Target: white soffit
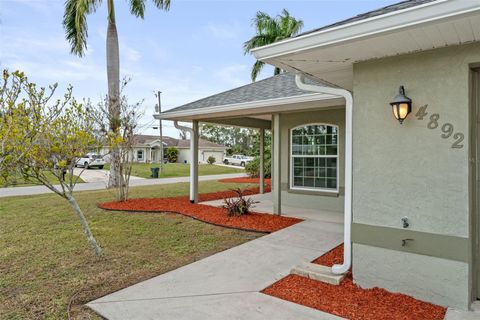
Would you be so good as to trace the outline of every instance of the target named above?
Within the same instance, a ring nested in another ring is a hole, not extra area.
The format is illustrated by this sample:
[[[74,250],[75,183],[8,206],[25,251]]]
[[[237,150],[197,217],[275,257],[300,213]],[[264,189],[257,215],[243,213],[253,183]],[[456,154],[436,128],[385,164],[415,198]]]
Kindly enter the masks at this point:
[[[437,48],[480,41],[480,0],[441,0],[382,15],[327,29],[321,30],[256,49],[253,53],[257,59],[290,71],[301,71],[313,77],[351,90],[353,86],[353,64],[357,62],[415,52],[423,51]]]

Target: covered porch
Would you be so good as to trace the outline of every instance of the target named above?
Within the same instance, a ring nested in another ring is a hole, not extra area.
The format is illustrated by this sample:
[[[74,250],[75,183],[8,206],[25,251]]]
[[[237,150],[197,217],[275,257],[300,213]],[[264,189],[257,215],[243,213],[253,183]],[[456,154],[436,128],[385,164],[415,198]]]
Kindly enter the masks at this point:
[[[260,158],[260,192],[264,194],[265,131],[271,131],[272,136],[271,155],[271,174],[272,178],[271,211],[276,214],[284,214],[284,207],[302,207],[313,210],[323,209],[337,212],[343,216],[343,201],[345,193],[345,148],[346,138],[345,103],[343,97],[337,95],[307,91],[298,87],[294,74],[284,73],[279,75],[203,99],[154,115],[156,119],[172,120],[177,128],[188,132],[190,136],[191,159],[190,200],[194,203],[198,202],[198,146],[200,123],[207,123],[220,125],[253,128],[259,130],[260,146],[258,151]],[[319,85],[314,81],[305,79],[306,85]],[[182,126],[179,122],[189,122],[192,126]],[[319,203],[315,198],[323,199],[323,203]]]
[[[334,273],[345,273],[349,269],[351,261],[351,165],[352,161],[351,152],[352,100],[350,92],[292,73],[285,72],[278,75],[215,95],[154,115],[156,119],[173,120],[176,128],[188,132],[191,138],[190,191],[190,201],[198,204],[198,147],[200,124],[205,123],[258,129],[260,136],[260,188],[259,203],[255,210],[279,215],[284,214],[310,219],[343,222],[345,249],[344,263],[333,268]],[[271,194],[264,195],[265,130],[270,130],[272,135],[271,154]],[[189,122],[192,126],[184,126],[179,122]]]

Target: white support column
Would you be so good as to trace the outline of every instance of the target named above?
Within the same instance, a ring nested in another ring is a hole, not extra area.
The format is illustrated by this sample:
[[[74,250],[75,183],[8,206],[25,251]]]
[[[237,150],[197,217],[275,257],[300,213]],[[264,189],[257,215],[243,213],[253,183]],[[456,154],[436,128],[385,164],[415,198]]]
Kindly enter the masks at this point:
[[[265,192],[264,187],[265,183],[264,179],[265,175],[264,168],[264,145],[265,131],[262,127],[259,131],[260,139],[260,150],[259,173],[259,182],[260,194],[264,194]]]
[[[199,129],[199,125],[198,121],[192,121],[192,131],[190,135],[190,150],[191,154],[190,173],[190,203],[198,203],[198,153],[199,149],[198,147]]]
[[[272,145],[272,163],[272,185],[273,207],[274,214],[281,215],[281,114],[273,114]]]

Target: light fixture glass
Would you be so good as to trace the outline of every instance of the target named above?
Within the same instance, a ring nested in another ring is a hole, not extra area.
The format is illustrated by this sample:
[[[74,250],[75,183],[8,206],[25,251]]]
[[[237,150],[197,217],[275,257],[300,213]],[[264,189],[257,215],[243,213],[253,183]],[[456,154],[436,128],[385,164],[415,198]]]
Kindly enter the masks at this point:
[[[399,91],[399,93],[394,97],[392,102],[390,103],[394,117],[402,124],[405,119],[411,111],[412,100],[405,95],[405,91],[404,86],[400,86]]]

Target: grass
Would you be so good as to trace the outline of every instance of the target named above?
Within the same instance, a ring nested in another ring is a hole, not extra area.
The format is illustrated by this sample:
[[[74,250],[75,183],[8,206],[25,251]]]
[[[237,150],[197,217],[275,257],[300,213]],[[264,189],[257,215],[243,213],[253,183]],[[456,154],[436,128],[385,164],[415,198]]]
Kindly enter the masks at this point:
[[[189,176],[190,172],[189,173],[190,167],[188,164],[176,163],[167,163],[169,164],[164,164],[163,168],[164,168],[160,178],[181,177]],[[220,174],[239,173],[246,172],[242,169],[239,169],[214,165],[204,164],[199,164],[199,175],[213,175]],[[134,163],[132,169],[131,175],[144,178],[150,178],[151,172],[150,168],[154,167],[158,167],[161,165],[156,163],[152,164]],[[109,169],[109,165],[105,165],[105,170]]]
[[[6,185],[0,185],[0,189],[2,187],[20,187],[29,186],[40,185],[40,184],[32,180],[26,180],[23,176],[19,175],[14,176],[16,177],[11,177],[6,180],[10,182]],[[58,180],[57,179],[52,173],[48,172],[46,172],[46,176],[48,179],[48,181],[54,184],[58,184]],[[84,182],[80,177],[77,182],[78,183],[84,183]],[[78,177],[73,175],[74,179]]]
[[[97,208],[96,203],[114,199],[111,191],[101,190],[75,193],[77,198],[86,215],[95,236],[104,250],[104,256],[98,260],[88,245],[77,220],[67,202],[54,194],[23,197],[2,198],[0,204],[0,319],[65,319],[69,317],[67,309],[73,319],[101,319],[97,315],[82,305],[91,300],[213,254],[256,238],[259,234],[217,227],[175,214],[108,212]],[[131,197],[162,197],[184,195],[188,193],[188,183],[131,188]],[[201,193],[218,191],[233,188],[238,185],[210,181],[199,184]]]

